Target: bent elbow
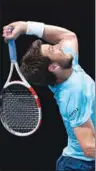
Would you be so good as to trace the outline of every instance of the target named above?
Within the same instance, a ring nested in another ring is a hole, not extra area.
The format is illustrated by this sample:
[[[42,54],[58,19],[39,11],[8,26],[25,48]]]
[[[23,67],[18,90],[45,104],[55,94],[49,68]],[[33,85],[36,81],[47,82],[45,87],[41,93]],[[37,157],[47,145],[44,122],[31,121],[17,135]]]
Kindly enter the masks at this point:
[[[78,41],[77,35],[73,32],[71,32],[69,33],[70,39],[74,40],[73,39],[77,41]]]
[[[68,38],[70,40],[74,40],[72,39],[77,40],[77,34],[76,36],[75,32],[70,31],[66,32],[66,35],[64,30],[63,32],[60,32],[62,33],[58,36],[60,36],[60,40],[67,38],[66,39]]]
[[[77,36],[73,31],[72,34],[73,38],[77,40]]]

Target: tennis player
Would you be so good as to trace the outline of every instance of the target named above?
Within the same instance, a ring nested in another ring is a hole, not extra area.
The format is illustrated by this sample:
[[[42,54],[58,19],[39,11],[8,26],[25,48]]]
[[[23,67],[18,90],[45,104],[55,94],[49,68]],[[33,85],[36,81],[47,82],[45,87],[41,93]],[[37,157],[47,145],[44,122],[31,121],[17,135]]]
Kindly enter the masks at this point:
[[[20,35],[24,34],[29,35],[34,35],[39,38],[39,39],[32,43],[32,44],[24,56],[23,55],[22,61],[21,70],[25,77],[33,83],[39,85],[48,85],[50,89],[53,93],[57,103],[59,107],[60,113],[67,131],[68,137],[68,142],[67,147],[64,148],[61,155],[56,163],[56,171],[95,171],[95,85],[93,79],[85,72],[83,68],[79,65],[78,60],[79,55],[78,50],[78,41],[77,37],[75,33],[69,30],[57,26],[47,25],[43,23],[38,22],[26,21],[28,22],[21,21],[17,21],[19,22],[14,22],[8,25],[3,28],[3,36],[5,40],[12,39],[17,39]],[[11,34],[10,32],[10,26],[14,28]],[[43,40],[47,42],[49,43],[44,43]]]

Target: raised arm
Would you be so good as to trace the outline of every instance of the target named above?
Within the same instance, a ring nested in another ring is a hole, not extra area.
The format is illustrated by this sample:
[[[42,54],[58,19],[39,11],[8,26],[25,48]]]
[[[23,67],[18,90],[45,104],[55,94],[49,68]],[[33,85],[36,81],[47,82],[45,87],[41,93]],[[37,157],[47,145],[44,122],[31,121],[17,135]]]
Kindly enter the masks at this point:
[[[10,39],[15,39],[19,37],[20,35],[25,34],[30,35],[34,35],[45,40],[46,41],[53,44],[61,44],[61,47],[65,47],[66,46],[71,47],[74,51],[74,52],[78,53],[78,41],[75,33],[67,29],[61,27],[50,25],[44,24],[44,23],[28,21],[29,22],[17,21],[19,22],[14,22],[8,25],[3,28],[3,38],[4,36],[5,40]],[[11,33],[10,34],[9,27],[11,26],[15,27],[14,28],[13,32]]]

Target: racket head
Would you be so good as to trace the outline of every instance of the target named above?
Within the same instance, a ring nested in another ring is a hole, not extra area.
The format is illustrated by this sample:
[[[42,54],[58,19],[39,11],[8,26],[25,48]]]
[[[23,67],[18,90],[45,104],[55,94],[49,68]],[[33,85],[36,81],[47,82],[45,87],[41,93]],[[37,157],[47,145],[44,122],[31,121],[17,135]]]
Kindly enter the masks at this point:
[[[23,82],[19,81],[12,81],[5,86],[2,92],[2,108],[0,116],[1,122],[7,131],[17,136],[22,136],[22,137],[31,135],[31,134],[35,133],[40,126],[42,117],[41,111],[41,107],[39,98],[36,93],[34,89],[30,86],[31,87],[27,87]]]

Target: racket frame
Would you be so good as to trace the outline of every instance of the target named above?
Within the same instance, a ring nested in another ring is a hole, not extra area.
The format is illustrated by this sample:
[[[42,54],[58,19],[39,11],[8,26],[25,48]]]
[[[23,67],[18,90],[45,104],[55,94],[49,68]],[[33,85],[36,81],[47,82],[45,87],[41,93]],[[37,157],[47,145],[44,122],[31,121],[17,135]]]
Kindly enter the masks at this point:
[[[1,119],[1,122],[5,128],[6,129],[11,133],[18,136],[23,136],[21,137],[26,136],[28,136],[32,134],[37,131],[37,130],[40,126],[41,125],[42,117],[41,106],[39,97],[38,97],[36,92],[35,91],[26,80],[21,72],[19,68],[19,66],[16,59],[17,59],[16,56],[16,48],[13,48],[13,54],[10,54],[10,57],[11,62],[9,74],[6,82],[5,83],[4,87],[2,88],[4,89],[8,87],[9,86],[15,84],[13,85],[17,84],[25,86],[34,97],[38,110],[39,114],[39,117],[37,125],[35,129],[26,133],[23,133],[17,132],[10,128],[9,127],[6,123],[2,121],[2,117]],[[21,80],[22,81],[15,80],[17,81],[10,81],[12,77],[13,71],[14,67],[15,68]],[[15,44],[14,40],[10,40],[12,41],[11,43],[14,43],[14,46]],[[14,54],[15,58],[12,58],[11,59],[11,55],[13,57]],[[10,52],[10,47],[9,49],[9,54]],[[11,50],[12,52],[12,48],[11,46]],[[15,49],[15,54],[14,52]],[[8,42],[10,43],[10,41]]]

